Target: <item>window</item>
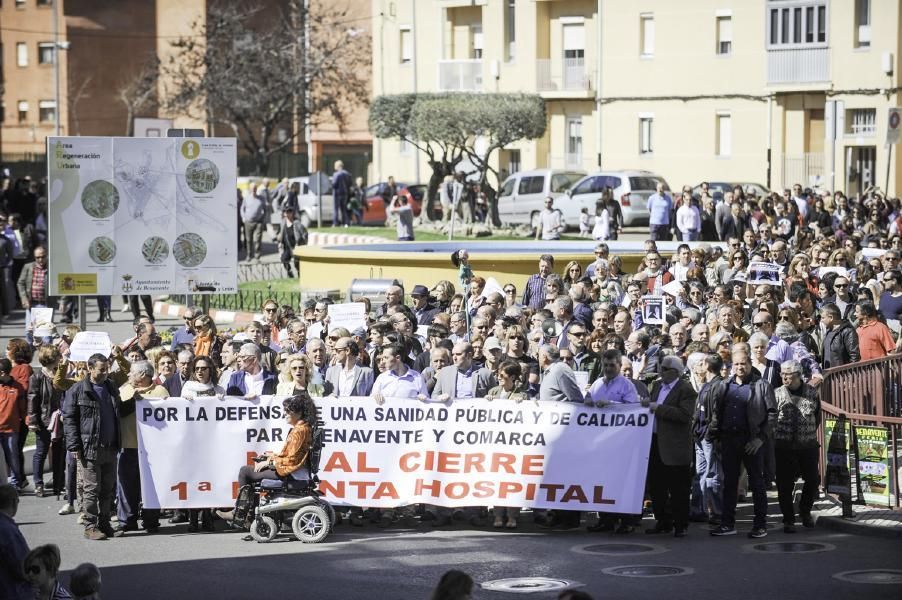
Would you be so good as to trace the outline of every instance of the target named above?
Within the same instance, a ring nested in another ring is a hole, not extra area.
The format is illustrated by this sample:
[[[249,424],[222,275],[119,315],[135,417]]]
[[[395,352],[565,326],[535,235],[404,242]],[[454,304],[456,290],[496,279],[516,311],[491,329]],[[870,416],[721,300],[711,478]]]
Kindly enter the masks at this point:
[[[572,193],[573,196],[584,194],[601,192],[603,189],[603,177],[599,176],[594,176],[585,178],[574,187]]]
[[[50,42],[42,42],[38,44],[38,64],[54,64],[54,49],[55,51],[54,43]]]
[[[1,124],[5,122],[5,110],[6,108],[5,101],[0,101],[0,124]]]
[[[876,108],[869,109],[850,109],[846,111],[846,119],[845,117],[846,129],[845,134],[857,136],[874,136],[876,132]]]
[[[660,178],[647,176],[636,176],[634,177],[629,177],[630,187],[631,191],[644,191],[657,190],[657,183],[664,183],[664,190],[669,190],[664,180]]]
[[[566,146],[567,150],[566,161],[567,166],[580,166],[582,162],[582,148],[583,140],[581,131],[582,125],[582,121],[581,117],[569,117],[566,124],[567,132]]]
[[[646,57],[654,56],[655,44],[654,36],[655,30],[654,18],[652,14],[642,14],[640,17],[640,48],[641,56]]]
[[[28,118],[29,105],[27,101],[23,101],[19,100],[17,104],[18,123],[22,124],[27,122]]]
[[[870,27],[871,23],[871,0],[855,0],[855,47],[869,47],[871,39]]]
[[[506,0],[505,29],[507,52],[507,61],[512,61],[515,59],[516,51],[516,0]]]
[[[718,113],[716,117],[716,156],[731,156],[732,137],[731,115],[728,113]]]
[[[512,179],[507,180],[504,184],[499,192],[499,197],[504,197],[512,195],[514,186],[516,182],[515,178],[510,178]]]
[[[15,4],[16,8],[25,8],[26,0],[15,0]]]
[[[56,102],[53,100],[41,100],[39,103],[39,121],[44,123],[51,122],[56,122]]]
[[[824,0],[785,1],[774,1],[769,4],[768,35],[769,46],[790,46],[823,45],[827,43],[826,25],[827,5]]]
[[[413,43],[412,32],[410,28],[401,28],[400,33],[400,62],[403,64],[411,63],[413,58]]]
[[[719,55],[727,55],[731,54],[732,48],[732,20],[730,16],[720,16],[716,18],[717,32],[717,44],[716,53]]]
[[[509,151],[508,152],[508,172],[512,174],[521,171],[521,153],[519,149],[514,149]]]
[[[17,59],[17,66],[22,67],[28,67],[28,53],[27,44],[23,42],[16,43]]]
[[[565,192],[572,187],[572,185],[582,178],[582,174],[569,172],[567,173],[561,173],[553,174],[551,178],[551,193],[561,193]]]
[[[518,189],[518,194],[541,194],[544,190],[544,176],[532,176],[528,177],[523,177],[520,181]]]
[[[472,27],[472,42],[473,46],[472,51],[472,58],[477,59],[481,59],[483,56],[483,34],[481,25],[477,25]]]
[[[642,116],[639,120],[640,127],[639,130],[640,134],[639,149],[640,154],[651,154],[653,151],[653,117],[647,116]]]

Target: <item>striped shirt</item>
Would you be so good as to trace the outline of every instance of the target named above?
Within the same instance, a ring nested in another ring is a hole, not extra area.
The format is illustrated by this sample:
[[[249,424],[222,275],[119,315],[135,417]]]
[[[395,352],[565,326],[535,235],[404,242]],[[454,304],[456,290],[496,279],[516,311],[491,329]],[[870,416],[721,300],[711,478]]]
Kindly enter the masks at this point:
[[[544,308],[545,302],[545,279],[539,274],[534,274],[528,280],[523,293],[522,302],[523,305],[536,310]]]

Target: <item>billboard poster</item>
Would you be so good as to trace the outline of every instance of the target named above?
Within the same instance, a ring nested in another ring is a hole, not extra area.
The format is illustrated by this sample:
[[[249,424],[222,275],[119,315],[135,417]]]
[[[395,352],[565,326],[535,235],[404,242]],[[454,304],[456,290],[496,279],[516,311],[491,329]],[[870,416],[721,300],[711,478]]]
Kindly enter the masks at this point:
[[[879,427],[855,426],[855,432],[858,455],[858,476],[865,504],[884,506],[891,506],[891,470],[889,460],[889,432],[887,428]]]
[[[232,138],[163,138],[51,137],[47,141],[50,295],[97,295],[183,293],[233,293],[237,291],[237,180],[236,141]]]

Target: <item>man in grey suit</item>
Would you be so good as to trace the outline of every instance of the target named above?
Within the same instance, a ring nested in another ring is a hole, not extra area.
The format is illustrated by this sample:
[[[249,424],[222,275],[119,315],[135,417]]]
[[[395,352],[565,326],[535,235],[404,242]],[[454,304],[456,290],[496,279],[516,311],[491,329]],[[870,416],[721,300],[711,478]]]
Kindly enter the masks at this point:
[[[697,395],[692,385],[680,378],[685,369],[681,360],[674,356],[665,356],[660,363],[660,376],[652,385],[649,399],[642,399],[640,403],[655,415],[655,431],[652,436],[648,473],[648,482],[656,523],[655,527],[646,530],[647,534],[668,533],[673,530],[675,537],[685,537],[688,526],[691,475],[690,470],[693,454],[691,432],[692,418]]]
[[[438,373],[435,387],[431,398],[442,401],[458,398],[483,398],[491,388],[497,385],[497,381],[491,371],[485,367],[479,368],[473,364],[473,351],[470,342],[459,342],[453,346],[452,355],[453,365],[442,368]]]
[[[358,364],[359,348],[350,337],[342,337],[336,341],[333,351],[337,358],[337,362],[326,370],[325,380],[332,385],[332,394],[339,397],[358,396],[369,396],[374,382],[374,373],[372,369]]]

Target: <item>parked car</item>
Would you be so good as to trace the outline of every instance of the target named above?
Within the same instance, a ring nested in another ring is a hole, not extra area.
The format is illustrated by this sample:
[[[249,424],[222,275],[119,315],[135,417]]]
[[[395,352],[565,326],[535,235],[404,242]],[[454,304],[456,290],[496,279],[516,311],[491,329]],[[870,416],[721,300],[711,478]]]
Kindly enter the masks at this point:
[[[534,227],[538,226],[538,216],[544,206],[544,199],[548,196],[555,198],[555,208],[560,210],[567,225],[578,226],[580,207],[575,208],[566,193],[579,180],[584,176],[585,172],[549,169],[538,169],[514,173],[504,181],[498,195],[498,214],[503,223],[530,224]]]
[[[754,195],[759,198],[767,195],[770,193],[765,186],[755,183],[732,183],[720,181],[708,181],[710,194],[717,202],[721,201],[725,192],[733,190],[736,185],[739,185],[747,195]],[[701,193],[701,183],[693,188],[693,195],[699,197]]]
[[[316,225],[318,221],[317,217],[319,212],[319,196],[313,192],[310,186],[310,176],[297,177],[289,178],[289,186],[296,182],[300,184],[300,191],[298,201],[299,208],[297,217],[304,226],[308,228],[312,225]],[[328,188],[323,191],[322,197],[322,220],[323,224],[328,223],[332,224],[334,208],[331,188]],[[274,222],[281,222],[281,214],[280,216]],[[280,211],[276,210],[274,212],[278,213]]]
[[[387,216],[386,203],[383,194],[387,186],[387,181],[368,186],[365,191],[366,199],[366,209],[363,214],[363,224],[383,226],[386,222]],[[406,196],[413,209],[414,216],[419,216],[422,209],[423,200],[425,196],[426,186],[419,184],[406,184],[396,182],[399,195]]]
[[[663,183],[665,190],[670,189],[664,178],[649,171],[631,170],[623,171],[607,171],[591,174],[576,182],[568,193],[577,214],[582,207],[589,207],[590,214],[594,214],[596,202],[601,196],[604,189],[609,186],[613,189],[613,196],[620,203],[624,227],[648,223],[649,217],[647,206],[648,197],[655,193],[658,183]]]

